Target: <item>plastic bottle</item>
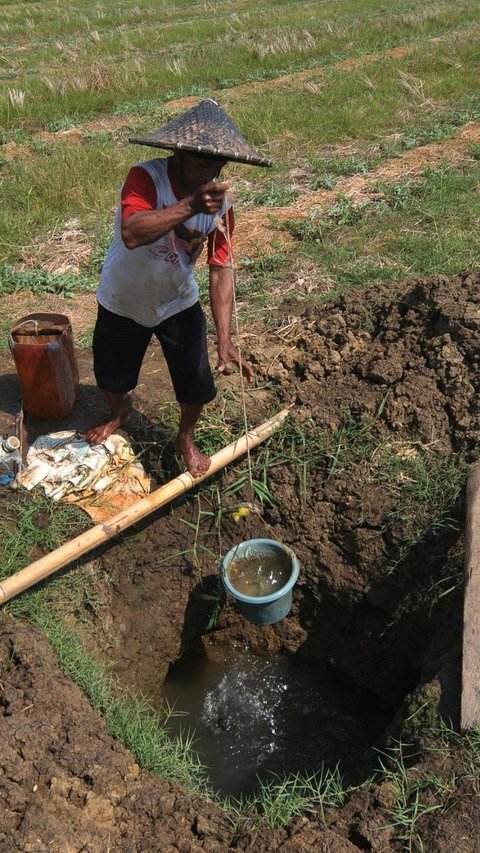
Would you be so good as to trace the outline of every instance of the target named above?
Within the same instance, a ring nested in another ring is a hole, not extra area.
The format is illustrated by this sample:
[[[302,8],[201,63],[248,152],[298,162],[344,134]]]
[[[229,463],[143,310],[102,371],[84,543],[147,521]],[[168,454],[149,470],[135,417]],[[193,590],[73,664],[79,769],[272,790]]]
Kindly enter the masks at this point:
[[[22,462],[19,437],[13,436],[4,437],[0,445],[0,486],[10,485],[15,479]]]

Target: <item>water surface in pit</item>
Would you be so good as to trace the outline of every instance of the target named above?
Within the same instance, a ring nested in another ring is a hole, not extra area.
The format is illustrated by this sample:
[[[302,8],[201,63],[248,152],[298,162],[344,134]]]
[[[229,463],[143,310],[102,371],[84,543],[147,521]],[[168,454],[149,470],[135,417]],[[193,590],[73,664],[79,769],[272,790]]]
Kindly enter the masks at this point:
[[[341,770],[351,770],[366,748],[374,742],[384,725],[373,702],[361,697],[320,668],[287,656],[262,657],[244,648],[220,649],[213,647],[201,654],[182,659],[172,666],[157,698],[159,702],[167,700],[177,711],[187,712],[186,716],[173,717],[170,723],[172,733],[195,731],[195,748],[203,764],[207,766],[212,788],[226,795],[248,794],[259,788],[259,780],[268,781],[275,774],[308,773],[340,763]]]

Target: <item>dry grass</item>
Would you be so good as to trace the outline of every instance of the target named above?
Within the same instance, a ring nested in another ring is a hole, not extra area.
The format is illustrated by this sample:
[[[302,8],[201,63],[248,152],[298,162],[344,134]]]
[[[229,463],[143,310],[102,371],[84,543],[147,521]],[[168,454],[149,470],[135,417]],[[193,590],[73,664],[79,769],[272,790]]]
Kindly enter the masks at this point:
[[[35,311],[39,311],[64,314],[68,316],[71,322],[75,335],[91,332],[96,318],[96,300],[94,294],[82,294],[81,299],[67,299],[51,294],[43,294],[37,297],[29,291],[20,291],[17,293],[8,295],[0,298],[0,311],[3,318],[5,327],[12,327],[19,318]]]
[[[93,235],[86,232],[80,228],[77,219],[64,224],[61,230],[56,230],[46,239],[26,248],[22,256],[22,269],[32,269],[40,266],[47,272],[60,275],[69,272],[79,273],[87,267],[91,257],[93,241]]]
[[[10,105],[16,107],[23,107],[25,103],[26,95],[25,91],[20,89],[14,88],[8,88],[7,92]]]
[[[269,54],[278,54],[299,53],[306,52],[315,47],[316,40],[308,30],[304,30],[300,32],[284,31],[276,35],[273,40],[265,41],[255,46],[251,52],[260,59],[262,59]]]

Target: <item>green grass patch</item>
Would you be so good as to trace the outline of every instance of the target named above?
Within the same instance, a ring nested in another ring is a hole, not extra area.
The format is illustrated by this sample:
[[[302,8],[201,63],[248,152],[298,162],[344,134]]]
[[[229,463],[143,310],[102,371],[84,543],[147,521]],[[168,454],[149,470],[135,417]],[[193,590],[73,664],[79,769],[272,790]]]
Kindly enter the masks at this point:
[[[230,813],[235,816],[238,827],[244,830],[248,828],[257,828],[263,824],[273,829],[287,826],[295,818],[307,814],[315,814],[324,822],[326,808],[338,808],[345,802],[347,795],[339,770],[336,768],[332,770],[324,769],[317,773],[306,776],[298,774],[283,778],[272,776],[272,779],[260,785],[258,794],[240,801],[231,799],[227,803]]]
[[[427,530],[436,535],[444,528],[453,525],[458,529],[458,522],[451,517],[465,480],[468,466],[462,454],[443,455],[418,440],[394,440],[383,436],[375,422],[347,419],[337,432],[323,435],[328,480],[347,470],[355,469],[357,479],[361,482],[382,485],[394,495],[394,502],[385,517],[384,524],[400,523],[406,526],[405,548],[409,549],[420,540]]]
[[[309,259],[337,284],[335,293],[356,285],[365,287],[376,281],[399,279],[408,275],[422,277],[440,273],[455,274],[464,269],[477,268],[480,254],[480,239],[478,228],[480,205],[477,188],[480,177],[478,161],[467,160],[459,166],[445,165],[435,169],[427,169],[419,179],[406,179],[397,183],[383,183],[373,187],[380,195],[380,199],[370,204],[358,204],[342,199],[330,208],[316,211],[304,220],[288,220],[279,226],[289,231],[298,241],[296,252],[297,259]]]
[[[420,764],[415,763],[419,750],[412,744],[399,741],[380,754],[378,779],[388,784],[393,796],[393,805],[387,809],[388,824],[394,828],[395,836],[406,853],[421,853],[428,842],[425,823],[422,819],[434,814],[440,816],[453,808],[458,801],[459,791],[462,787],[470,790],[473,796],[478,796],[480,775],[480,752],[479,731],[473,731],[461,736],[436,716],[430,727],[425,729],[423,748],[428,760]]]
[[[334,186],[336,176],[373,168],[380,160],[435,134],[452,133],[460,120],[480,114],[475,82],[478,6],[470,0],[457,9],[446,2],[428,2],[419,10],[414,2],[393,3],[386,13],[380,0],[341,0],[333,7],[329,4],[272,3],[258,8],[245,1],[232,18],[232,4],[225,0],[216,4],[215,14],[199,9],[193,25],[185,5],[123,5],[116,10],[84,1],[80,8],[52,10],[47,3],[32,4],[25,23],[25,8],[9,7],[4,26],[10,45],[5,71],[8,76],[0,84],[0,108],[4,109],[3,140],[27,147],[13,160],[4,159],[0,174],[0,261],[17,264],[26,248],[76,218],[94,231],[104,228],[107,215],[112,219],[120,188],[130,165],[153,153],[115,140],[158,127],[170,114],[164,100],[175,95],[206,95],[233,82],[267,79],[291,71],[323,68],[325,73],[310,92],[307,81],[262,91],[225,92],[222,102],[254,145],[262,147],[278,163],[276,172],[232,165],[227,172],[252,181],[249,188],[239,185],[245,206],[289,204],[298,191],[288,179],[288,172],[297,159],[312,163],[311,187]],[[66,128],[91,117],[128,111],[131,130],[112,137],[108,132],[91,132],[83,145],[37,141],[33,135],[42,128]],[[338,60],[377,51],[403,43],[411,49],[404,57],[378,59],[347,70],[336,66]],[[365,154],[319,159],[318,148],[353,142],[369,149]],[[18,44],[27,44],[30,50],[18,54]],[[160,34],[154,25],[156,19],[165,24]],[[441,32],[445,37],[435,42],[428,40]]]
[[[445,2],[430,2],[420,13],[414,1],[393,4],[389,10],[388,29],[378,11],[384,7],[380,0],[363,0],[361,4],[348,0],[340,0],[333,11],[330,4],[274,3],[274,18],[269,7],[258,8],[249,3],[232,17],[230,4],[217,3],[214,15],[200,9],[194,18],[165,21],[166,5],[162,3],[151,9],[148,25],[130,16],[127,27],[121,18],[109,24],[92,3],[90,7],[91,21],[85,28],[85,20],[59,14],[50,26],[60,28],[63,36],[38,37],[42,21],[30,17],[25,39],[25,20],[21,21],[19,44],[29,44],[30,49],[22,58],[20,67],[13,58],[3,81],[4,97],[0,102],[4,126],[46,127],[46,123],[64,116],[78,117],[113,111],[120,100],[133,104],[156,93],[160,101],[177,89],[191,94],[201,78],[206,90],[227,88],[242,82],[265,79],[307,68],[331,64],[341,59],[423,40],[459,29],[467,29],[478,21],[478,9],[472,0],[457,8]],[[14,20],[7,23],[13,57],[16,50]],[[69,21],[74,29],[67,35]]]
[[[118,201],[119,192],[129,166],[126,149],[118,148],[114,157],[109,145],[92,143],[84,146],[61,143],[51,146],[48,155],[40,158],[32,157],[11,161],[2,168],[0,186],[3,204],[0,210],[0,261],[14,264],[20,260],[22,252],[34,250],[38,239],[45,238],[64,229],[67,224],[74,221],[89,232],[103,235],[113,221],[113,211]],[[135,154],[133,148],[128,148],[132,166]],[[92,236],[92,248],[97,244]],[[16,215],[12,216],[12,209],[16,210]]]
[[[208,797],[212,795],[206,780],[206,773],[193,750],[193,739],[191,735],[172,737],[168,731],[168,722],[173,712],[168,706],[160,711],[155,710],[147,698],[121,689],[117,680],[110,673],[107,666],[86,653],[75,631],[70,630],[43,607],[36,611],[35,621],[45,633],[58,655],[63,669],[85,693],[93,706],[102,716],[108,732],[123,743],[135,756],[140,765],[183,787],[190,792]]]
[[[440,142],[454,137],[462,125],[480,117],[480,102],[474,97],[466,100],[465,109],[446,108],[424,127],[411,127],[397,135],[395,139],[379,139],[374,141],[361,143],[359,153],[355,155],[339,155],[308,158],[313,174],[310,184],[310,190],[333,189],[336,185],[338,177],[347,177],[351,175],[366,174],[374,170],[386,160],[400,157],[404,152],[434,142]],[[478,145],[473,143],[467,146],[467,151],[473,159],[478,159]]]
[[[50,273],[41,268],[18,270],[6,264],[0,267],[0,296],[16,293],[23,290],[31,291],[34,295],[53,294],[67,298],[72,297],[81,292],[90,291],[96,287],[97,281],[94,277],[71,272],[60,274]]]
[[[252,205],[263,207],[286,206],[292,203],[299,194],[299,190],[293,187],[289,187],[272,181],[264,188],[254,188],[250,187],[244,188],[240,187],[238,194],[240,201],[243,205]]]
[[[340,69],[330,70],[319,93],[297,86],[287,89],[257,92],[255,117],[261,117],[264,137],[278,140],[275,153],[276,159],[282,162],[299,155],[315,157],[319,146],[336,145],[346,139],[359,143],[395,133],[408,133],[414,125],[418,132],[438,121],[438,114],[447,109],[466,110],[473,99],[477,105],[478,94],[473,84],[476,59],[476,35],[465,32],[461,37],[450,37],[443,42],[423,44],[402,58],[386,58],[368,64],[368,69],[356,68],[347,73]],[[247,122],[248,103],[240,106],[243,123]],[[279,139],[278,127],[288,128],[288,134]],[[411,91],[416,84],[419,89],[419,95]],[[364,84],[367,73],[369,85]]]

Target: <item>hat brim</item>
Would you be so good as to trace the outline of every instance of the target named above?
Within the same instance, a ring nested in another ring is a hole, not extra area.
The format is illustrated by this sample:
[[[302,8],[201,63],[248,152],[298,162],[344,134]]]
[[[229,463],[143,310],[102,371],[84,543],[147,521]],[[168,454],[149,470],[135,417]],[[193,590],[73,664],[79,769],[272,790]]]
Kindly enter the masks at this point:
[[[237,162],[264,167],[273,167],[273,162],[266,158],[262,158],[256,155],[233,151],[229,149],[224,149],[209,145],[191,145],[179,142],[164,142],[151,137],[141,138],[129,138],[130,143],[174,151],[178,150],[190,153],[203,155],[207,157],[217,158],[233,162]]]

